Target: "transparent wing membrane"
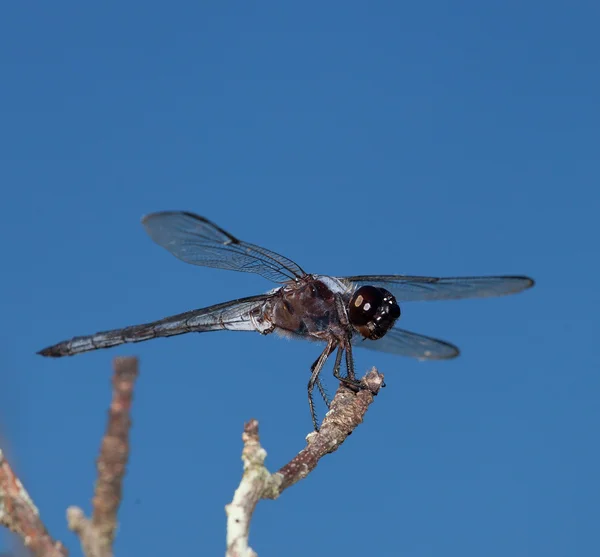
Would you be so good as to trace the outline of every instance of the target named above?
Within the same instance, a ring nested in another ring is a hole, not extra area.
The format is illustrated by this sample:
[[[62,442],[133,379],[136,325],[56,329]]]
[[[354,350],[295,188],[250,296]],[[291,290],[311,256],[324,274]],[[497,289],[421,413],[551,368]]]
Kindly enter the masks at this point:
[[[447,342],[418,334],[405,330],[397,328],[393,328],[386,333],[382,338],[375,340],[363,339],[360,337],[355,337],[352,344],[357,347],[367,348],[372,350],[415,358],[424,360],[429,359],[435,360],[442,359],[450,359],[459,356],[459,349],[455,346]]]
[[[297,264],[285,257],[264,248],[241,241],[205,218],[188,212],[167,212],[151,213],[142,219],[142,223],[150,237],[176,257],[188,263],[196,265],[245,272],[255,273],[275,282],[284,282],[302,277],[305,273]]]
[[[340,280],[349,282],[358,287],[368,285],[384,288],[392,293],[396,298],[398,302],[445,300],[502,296],[517,293],[533,286],[534,280],[524,276],[457,277],[449,277],[443,278],[396,275],[364,275],[344,277]]]

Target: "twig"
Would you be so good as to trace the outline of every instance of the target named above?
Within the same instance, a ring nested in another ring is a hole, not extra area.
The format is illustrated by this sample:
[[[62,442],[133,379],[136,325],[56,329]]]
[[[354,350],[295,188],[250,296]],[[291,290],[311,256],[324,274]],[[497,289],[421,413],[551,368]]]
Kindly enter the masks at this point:
[[[331,408],[324,419],[319,432],[312,432],[307,438],[307,446],[287,464],[274,474],[270,474],[264,465],[266,452],[260,445],[257,420],[251,420],[245,424],[243,436],[244,447],[242,454],[244,473],[241,482],[234,495],[232,502],[226,506],[227,520],[227,557],[256,557],[256,553],[248,546],[250,522],[256,505],[260,499],[275,499],[286,489],[308,475],[316,466],[323,456],[336,450],[362,421],[367,409],[382,386],[384,377],[374,367],[362,380],[364,388],[356,392],[342,383],[331,403]]]
[[[86,557],[109,557],[113,555],[112,548],[117,526],[117,513],[121,500],[123,479],[129,454],[129,430],[131,425],[130,412],[134,384],[138,374],[138,360],[132,357],[123,357],[114,359],[113,394],[106,432],[103,438],[97,463],[98,477],[95,488],[92,519],[86,518],[83,511],[77,507],[70,507],[67,511],[68,526],[79,536]]]
[[[0,523],[21,537],[25,546],[37,557],[66,557],[68,552],[61,542],[55,540],[50,536],[40,518],[38,510],[20,481],[17,477],[0,448]]]

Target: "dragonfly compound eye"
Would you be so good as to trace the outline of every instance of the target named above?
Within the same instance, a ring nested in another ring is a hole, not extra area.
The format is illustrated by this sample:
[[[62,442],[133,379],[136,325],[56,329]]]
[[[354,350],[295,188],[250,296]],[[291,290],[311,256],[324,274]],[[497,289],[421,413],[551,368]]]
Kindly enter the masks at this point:
[[[374,340],[382,337],[392,327],[394,323],[400,316],[400,309],[393,295],[385,289],[371,286],[363,286],[356,291],[351,299],[349,306],[349,318],[351,323],[362,336]]]
[[[349,317],[352,324],[356,327],[361,327],[366,325],[375,318],[376,314],[384,299],[384,295],[381,289],[371,286],[363,286],[356,291],[351,299],[349,306]]]

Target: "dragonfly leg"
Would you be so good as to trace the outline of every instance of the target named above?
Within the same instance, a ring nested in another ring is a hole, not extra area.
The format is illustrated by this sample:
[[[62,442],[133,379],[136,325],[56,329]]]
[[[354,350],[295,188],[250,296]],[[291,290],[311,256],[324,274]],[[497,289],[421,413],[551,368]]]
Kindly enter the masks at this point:
[[[325,388],[322,383],[319,377],[315,383],[315,384],[319,391],[328,409],[329,409],[331,403],[328,395]],[[341,361],[341,354],[338,349],[338,353],[334,366],[334,376],[335,374],[335,370],[339,368]],[[312,364],[310,370],[312,374],[319,361],[318,357],[317,360]],[[329,352],[329,356],[333,350],[333,349]]]
[[[334,366],[334,377],[348,386],[356,388],[361,388],[362,384],[361,381],[355,379],[354,362],[350,340],[348,340],[345,347],[347,375],[345,377],[341,375],[340,370],[341,356],[344,349],[340,344],[338,354],[336,358],[336,366]]]
[[[362,385],[362,382],[356,380],[352,350],[352,339],[353,331],[349,321],[347,311],[342,297],[338,295],[335,300],[340,321],[347,330],[347,337],[344,343],[339,345],[341,350],[345,347],[346,355],[346,363],[347,373],[346,377],[342,377],[339,369],[339,365],[334,366],[334,377],[348,386],[360,389]],[[341,352],[339,356],[341,360]]]
[[[319,377],[315,383],[315,384],[319,391],[328,409],[330,408],[330,402],[329,397]],[[312,365],[310,371],[313,372],[315,367],[316,366],[319,359],[317,359]]]
[[[319,375],[327,359],[335,348],[337,343],[334,339],[330,339],[328,342],[326,347],[311,368],[311,377],[308,384],[308,396],[311,415],[315,431],[319,431],[318,423],[314,406],[313,393],[315,385],[320,385]],[[322,384],[319,389],[323,396],[322,388]]]
[[[339,345],[333,370],[333,374],[335,378],[343,382],[346,378],[342,376],[340,372],[341,362],[344,350],[342,346],[343,345]]]
[[[346,349],[346,360],[347,374],[347,378],[352,381],[356,381],[355,374],[354,362],[353,357],[351,340],[348,338]]]

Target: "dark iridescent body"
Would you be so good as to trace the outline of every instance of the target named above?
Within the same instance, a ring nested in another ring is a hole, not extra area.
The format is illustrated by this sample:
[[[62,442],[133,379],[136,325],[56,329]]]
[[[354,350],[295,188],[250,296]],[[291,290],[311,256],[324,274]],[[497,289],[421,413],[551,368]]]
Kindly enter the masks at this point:
[[[194,264],[259,274],[283,285],[265,294],[231,301],[202,309],[194,310],[154,322],[71,339],[41,350],[40,355],[54,357],[67,356],[126,343],[193,332],[204,332],[220,330],[256,331],[262,334],[277,333],[326,343],[324,350],[312,366],[309,384],[309,401],[314,427],[318,429],[312,397],[315,385],[328,402],[319,379],[319,374],[329,355],[337,349],[334,367],[335,377],[360,389],[360,384],[355,378],[351,347],[358,346],[424,359],[447,359],[458,355],[458,348],[448,343],[393,327],[400,314],[399,301],[439,300],[504,295],[519,292],[533,285],[533,281],[525,276],[463,277],[440,278],[396,275],[357,276],[341,278],[307,274],[295,263],[280,255],[260,247],[240,241],[203,217],[185,212],[162,212],[148,215],[142,221],[151,238],[182,260]],[[340,374],[342,358],[346,354],[346,376]]]

